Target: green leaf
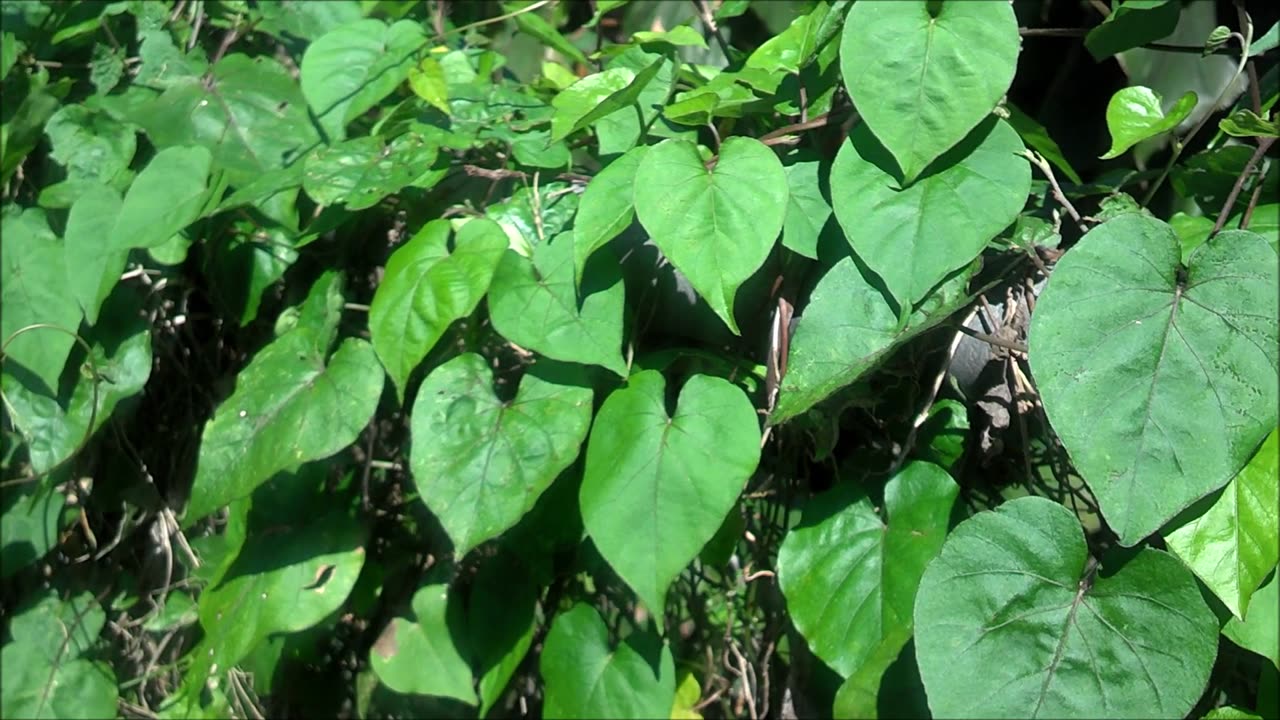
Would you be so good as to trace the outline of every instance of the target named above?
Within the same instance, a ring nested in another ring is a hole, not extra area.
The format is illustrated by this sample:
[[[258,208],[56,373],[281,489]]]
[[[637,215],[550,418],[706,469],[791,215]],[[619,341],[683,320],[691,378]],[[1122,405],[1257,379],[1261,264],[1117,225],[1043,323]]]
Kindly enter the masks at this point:
[[[427,56],[420,61],[417,66],[410,69],[407,77],[409,85],[413,92],[430,105],[449,115],[451,111],[448,103],[449,97],[448,86],[444,71],[438,60],[431,56]]]
[[[1249,47],[1249,57],[1255,57],[1271,50],[1280,45],[1280,22],[1272,24],[1271,28],[1260,37],[1253,40]]]
[[[506,251],[494,274],[488,298],[491,322],[495,330],[513,343],[555,360],[599,365],[623,377],[627,375],[627,364],[622,355],[624,294],[621,271],[616,263],[598,263],[588,275],[581,302],[574,287],[573,270],[574,234],[571,230],[535,247],[531,259],[510,250]]]
[[[760,455],[760,434],[756,413],[743,391],[721,378],[695,374],[682,388],[674,416],[668,417],[665,402],[665,380],[656,370],[632,374],[626,386],[610,394],[597,414],[587,451],[580,501],[583,523],[602,556],[656,615],[662,615],[667,587],[716,533],[757,465]]]
[[[634,219],[634,198],[635,176],[641,162],[648,150],[649,146],[638,146],[619,157],[591,179],[583,193],[574,223],[574,275],[575,285],[581,284],[585,267],[590,256],[629,227]]]
[[[608,629],[600,616],[591,606],[580,603],[556,616],[546,637],[539,666],[545,685],[543,716],[549,719],[597,717],[626,718],[663,718],[669,716],[675,695],[676,683],[674,664],[670,648],[651,632],[634,631],[615,647],[610,645]]]
[[[176,146],[161,150],[142,171],[129,187],[107,242],[111,249],[151,248],[161,245],[200,217],[208,197],[207,181],[212,163],[212,155],[203,147]]]
[[[376,408],[384,380],[371,345],[354,337],[343,341],[326,363],[328,341],[311,328],[297,327],[263,348],[237,376],[236,391],[220,406],[204,429],[191,497],[187,507],[187,519],[191,522],[230,502],[247,495],[278,472],[312,460],[327,458],[354,442]]]
[[[694,137],[693,133],[668,123],[661,115],[677,82],[678,64],[666,56],[646,52],[638,47],[632,47],[607,63],[606,70],[623,68],[629,69],[639,75],[656,62],[660,63],[659,69],[652,80],[640,92],[635,101],[635,108],[622,112],[615,112],[601,118],[595,123],[599,156],[606,157],[625,152],[637,146],[642,137]]]
[[[665,43],[679,47],[696,47],[704,49],[708,48],[706,41],[699,32],[687,25],[679,25],[668,31],[638,31],[632,34],[631,41],[638,44],[657,43]]]
[[[90,436],[106,423],[119,402],[140,392],[150,377],[152,362],[150,326],[142,312],[142,299],[130,289],[122,288],[112,294],[104,306],[102,320],[83,337],[91,347],[92,363],[77,345],[60,380],[51,386],[44,386],[7,366],[3,378],[6,410],[27,444],[29,460],[35,473],[42,473],[51,470],[74,455]],[[55,331],[32,331],[47,334],[52,341]],[[69,385],[70,391],[54,392]]]
[[[1044,126],[1012,104],[1005,104],[1008,114],[1007,122],[1014,128],[1025,143],[1054,165],[1073,183],[1079,185],[1084,182],[1066,159],[1060,147],[1049,134]]]
[[[930,173],[903,189],[896,186],[893,160],[864,125],[854,129],[837,156],[831,171],[831,188],[834,210],[851,246],[861,260],[881,278],[901,308],[915,304],[951,272],[976,258],[993,237],[1014,221],[1026,202],[1031,180],[1030,165],[1018,155],[1024,147],[1009,124],[992,117],[936,162]]]
[[[1270,203],[1258,205],[1255,209],[1250,219],[1249,230],[1267,239],[1274,249],[1280,254],[1280,204]],[[1228,221],[1227,227],[1239,227],[1243,217],[1243,210]]]
[[[1172,33],[1177,26],[1181,8],[1178,0],[1126,0],[1116,6],[1100,25],[1091,30],[1085,39],[1085,46],[1097,62],[1116,54],[1152,42],[1160,41]]]
[[[995,107],[1012,83],[1020,44],[1017,21],[1011,4],[1002,2],[944,2],[934,15],[927,0],[855,2],[847,14],[841,48],[841,68],[850,96],[873,133],[898,162],[904,182],[913,182],[934,160],[967,136]]]
[[[58,379],[75,340],[73,335],[80,327],[82,312],[75,294],[67,284],[68,265],[63,242],[50,229],[44,212],[36,208],[17,211],[9,205],[0,220],[0,262],[4,263],[0,282],[0,343],[4,343],[3,349],[6,372],[13,373],[17,364],[43,382],[48,395],[58,387]],[[48,324],[56,327],[33,329],[19,333],[24,328],[37,324]]]
[[[416,134],[405,134],[388,144],[376,137],[355,138],[321,149],[306,159],[302,187],[312,199],[323,205],[342,203],[351,212],[372,207],[388,196],[411,184],[436,161],[437,148]]]
[[[1274,121],[1265,119],[1252,112],[1251,110],[1242,108],[1234,111],[1230,116],[1221,120],[1219,126],[1223,132],[1234,137],[1280,137],[1280,125]]]
[[[266,56],[251,58],[241,54],[232,54],[225,57],[215,65],[207,81],[202,76],[184,77],[141,109],[133,119],[142,126],[156,147],[199,145],[211,151],[214,169],[226,171],[229,184],[238,187],[246,185],[264,174],[291,164],[319,144],[319,137],[308,115],[306,103],[297,83],[283,66]]]
[[[845,258],[828,270],[811,293],[809,302],[800,315],[791,341],[788,367],[770,423],[776,425],[803,413],[828,396],[854,381],[873,368],[894,348],[937,324],[970,300],[965,291],[970,273],[960,273],[952,277],[915,310],[904,328],[900,328],[897,314],[880,290],[870,283],[852,258]]]
[[[732,311],[736,290],[764,263],[784,225],[788,195],[786,173],[773,151],[753,138],[737,136],[725,139],[714,169],[708,171],[693,142],[668,140],[656,145],[642,159],[636,173],[634,202],[637,216],[653,241],[736,335],[740,333]]]
[[[346,126],[390,94],[407,79],[427,41],[423,27],[414,21],[402,20],[390,25],[375,19],[363,19],[333,28],[308,46],[300,64],[301,91],[331,143],[344,139]]]
[[[1233,706],[1222,706],[1210,710],[1203,716],[1203,720],[1262,720],[1262,716],[1246,710]]]
[[[1227,230],[1196,250],[1182,270],[1178,238],[1168,225],[1147,215],[1129,212],[1089,231],[1060,261],[1036,305],[1029,336],[1031,365],[1048,417],[1098,501],[1105,519],[1126,547],[1139,542],[1199,498],[1227,483],[1248,461],[1259,444],[1276,425],[1279,309],[1275,289],[1279,283],[1276,254],[1256,233]]]
[[[784,164],[789,188],[787,209],[783,227],[782,244],[794,252],[811,259],[818,259],[818,239],[833,211],[821,192],[820,174],[826,169],[816,154],[801,150],[789,154]]]
[[[1220,494],[1208,497],[1192,509],[1203,510],[1191,519],[1164,533],[1167,547],[1185,562],[1223,602],[1236,618],[1244,618],[1251,604],[1250,597],[1280,560],[1280,495],[1276,480],[1280,462],[1280,446],[1277,441],[1277,431],[1273,430],[1251,461],[1231,480]]]
[[[417,590],[412,599],[413,619],[395,618],[384,629],[370,651],[370,666],[384,685],[397,692],[452,698],[471,705],[478,704],[472,684],[472,672],[451,634],[448,619],[448,592],[445,584],[428,584]]]
[[[814,6],[812,10],[795,18],[785,30],[767,40],[746,59],[745,68],[758,68],[769,71],[796,74],[813,60],[817,53],[822,38],[820,31],[826,22],[830,12],[830,6],[824,2]]]
[[[561,92],[553,100],[551,105],[557,109],[551,124],[551,140],[557,141],[606,117],[636,104],[641,94],[662,68],[664,62],[663,58],[659,58],[638,73],[624,67],[609,69],[583,78]]]
[[[136,151],[136,129],[102,112],[94,112],[82,104],[62,106],[49,120],[44,129],[51,143],[50,156],[66,169],[68,180],[95,180],[109,184],[126,173]]]
[[[478,218],[468,221],[456,235],[453,250],[449,249],[450,224],[438,219],[427,224],[389,257],[383,278],[370,305],[369,326],[373,347],[403,400],[408,377],[454,321],[471,314],[487,291],[494,272],[509,242],[500,227],[490,219]]]
[[[496,556],[487,558],[480,568],[470,591],[467,618],[467,637],[473,666],[479,678],[477,686],[480,703],[479,717],[483,718],[502,697],[510,681],[528,653],[534,638],[540,589],[531,577],[532,569],[514,553],[505,549]]]
[[[93,324],[97,322],[100,307],[118,281],[126,265],[129,250],[115,247],[108,241],[122,206],[120,194],[107,186],[95,183],[89,186],[73,205],[66,221],[65,242],[67,255],[76,260],[74,267],[68,263],[66,282],[82,308],[87,322]]]
[[[89,77],[97,92],[103,95],[107,94],[119,84],[124,72],[124,58],[122,49],[114,50],[100,44],[95,44],[89,67],[90,71]]]
[[[57,544],[65,498],[61,492],[51,491],[33,482],[22,485],[0,489],[0,580],[6,580],[41,559]]]
[[[592,393],[589,388],[557,383],[526,373],[513,400],[506,402],[494,396],[492,372],[483,357],[467,352],[431,371],[420,388],[412,412],[411,469],[421,496],[454,542],[455,555],[460,558],[477,545],[513,527],[557,477],[577,457],[591,420]]]
[[[1233,617],[1228,620],[1222,631],[1225,636],[1240,646],[1256,653],[1270,660],[1273,665],[1280,669],[1280,585],[1274,567],[1270,578],[1256,593],[1243,620]]]
[[[26,45],[15,37],[12,32],[4,32],[0,37],[0,80],[6,79],[21,53],[25,51]]]
[[[1086,567],[1088,552],[1079,522],[1069,509],[1041,497],[1022,497],[972,517],[955,528],[921,580],[915,607],[917,660],[934,717],[1151,717],[1184,718],[1204,691],[1217,651],[1217,622],[1189,572],[1172,555],[1146,548],[1118,567],[1107,567],[1098,578]],[[982,668],[981,672],[956,672],[960,666]]]
[[[809,502],[801,523],[787,534],[778,554],[778,578],[792,621],[813,652],[840,675],[847,677],[856,672],[878,676],[894,661],[912,634],[912,610],[919,581],[928,563],[938,554],[946,537],[950,512],[959,488],[945,471],[931,463],[910,462],[884,488],[885,521],[863,489],[847,482]]]
[[[1111,149],[1099,159],[1109,159],[1117,157],[1139,142],[1173,130],[1187,117],[1196,106],[1197,98],[1195,92],[1188,92],[1181,96],[1167,114],[1162,109],[1162,98],[1150,88],[1136,86],[1122,89],[1114,94],[1108,104],[1106,112],[1107,126],[1112,138]]]
[[[13,615],[6,624],[12,640],[0,649],[0,662],[5,668],[5,682],[0,687],[0,714],[10,718],[54,719],[114,717],[117,713],[117,680],[107,663],[85,657],[96,642],[106,621],[106,614],[90,593],[83,593],[64,603],[55,596],[47,595],[34,604]]]
[[[584,65],[590,65],[589,60],[584,53],[571,43],[552,26],[547,20],[533,12],[523,12],[513,16],[513,19],[520,31],[537,39],[542,45],[555,50],[574,62]],[[504,12],[511,13],[521,9],[521,5],[527,3],[503,2]]]

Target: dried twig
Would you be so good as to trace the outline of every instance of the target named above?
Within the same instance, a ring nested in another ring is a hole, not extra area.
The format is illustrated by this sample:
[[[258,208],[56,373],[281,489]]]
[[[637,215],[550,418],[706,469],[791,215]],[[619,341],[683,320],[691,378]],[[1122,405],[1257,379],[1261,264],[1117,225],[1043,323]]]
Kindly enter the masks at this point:
[[[1254,168],[1266,152],[1276,141],[1275,137],[1260,138],[1257,147],[1237,178],[1219,214],[1209,237],[1216,236],[1223,227],[1243,187],[1244,182],[1252,173]],[[1255,193],[1247,210],[1247,216],[1251,216],[1253,203],[1259,195]]]
[[[1066,211],[1076,224],[1081,233],[1085,233],[1088,229],[1081,216],[1063,192],[1050,165],[1043,156],[1031,150],[1025,150],[1022,154],[1045,175],[1050,185],[1053,197]]]

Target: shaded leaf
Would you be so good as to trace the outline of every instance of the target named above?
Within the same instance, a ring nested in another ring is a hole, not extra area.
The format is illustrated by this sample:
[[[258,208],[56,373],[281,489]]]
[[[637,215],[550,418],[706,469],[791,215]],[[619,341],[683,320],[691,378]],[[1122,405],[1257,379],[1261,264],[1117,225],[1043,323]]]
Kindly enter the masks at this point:
[[[582,195],[574,224],[574,273],[575,285],[581,285],[584,269],[591,254],[622,233],[634,220],[634,189],[636,172],[649,147],[639,146],[627,152],[608,165],[589,182]]]
[[[397,692],[453,698],[472,705],[478,702],[473,688],[471,670],[451,635],[447,615],[448,593],[446,584],[428,584],[417,590],[412,601],[413,619],[394,618],[382,632],[370,651],[370,666],[383,684]]]

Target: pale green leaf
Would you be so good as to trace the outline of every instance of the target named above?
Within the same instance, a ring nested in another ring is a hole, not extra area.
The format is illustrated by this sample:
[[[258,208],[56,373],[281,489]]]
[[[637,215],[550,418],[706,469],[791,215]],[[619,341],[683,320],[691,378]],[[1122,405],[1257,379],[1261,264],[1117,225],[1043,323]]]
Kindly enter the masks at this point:
[[[1194,92],[1188,92],[1181,96],[1167,114],[1163,110],[1161,97],[1148,87],[1136,86],[1122,89],[1114,94],[1108,104],[1106,112],[1107,126],[1112,138],[1111,148],[1100,159],[1109,159],[1117,157],[1139,142],[1173,130],[1187,117],[1196,106],[1197,98]]]

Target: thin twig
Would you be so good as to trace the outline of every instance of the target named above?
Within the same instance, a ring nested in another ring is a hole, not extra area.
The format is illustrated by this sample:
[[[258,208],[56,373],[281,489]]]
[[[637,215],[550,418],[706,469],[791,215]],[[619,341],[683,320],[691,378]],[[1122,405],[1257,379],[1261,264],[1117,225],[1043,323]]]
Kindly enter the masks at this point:
[[[1094,28],[1035,28],[1019,27],[1019,33],[1020,37],[1047,37],[1080,38],[1087,36]],[[1154,42],[1141,45],[1140,48],[1163,52],[1204,55],[1205,51],[1204,46],[1190,46]],[[1208,54],[1237,54],[1226,48],[1221,48]]]
[[[1026,345],[1013,341],[1007,340],[982,333],[962,325],[957,326],[960,331],[974,338],[994,346],[1000,347],[1017,352],[1025,353],[1029,350]]]
[[[1276,141],[1275,137],[1259,138],[1257,148],[1237,178],[1220,212],[1209,237],[1216,236],[1224,225],[1242,189],[1246,178],[1252,174],[1254,168],[1265,153]]]
[[[503,21],[513,18],[526,13],[534,11],[557,0],[540,0],[532,4],[504,14],[490,18],[485,19],[461,26],[437,35],[435,39],[439,41],[451,35],[458,34],[478,27]]]
[[[1085,233],[1088,229],[1081,216],[1063,192],[1053,172],[1052,168],[1044,157],[1032,150],[1026,150],[1021,154],[1032,162],[1046,177],[1050,184],[1053,197],[1066,211],[1076,224],[1081,233]]]
[[[695,6],[698,10],[705,25],[715,38],[717,43],[728,62],[732,61],[728,45],[719,30],[713,14],[710,9],[705,0],[692,0]]]

